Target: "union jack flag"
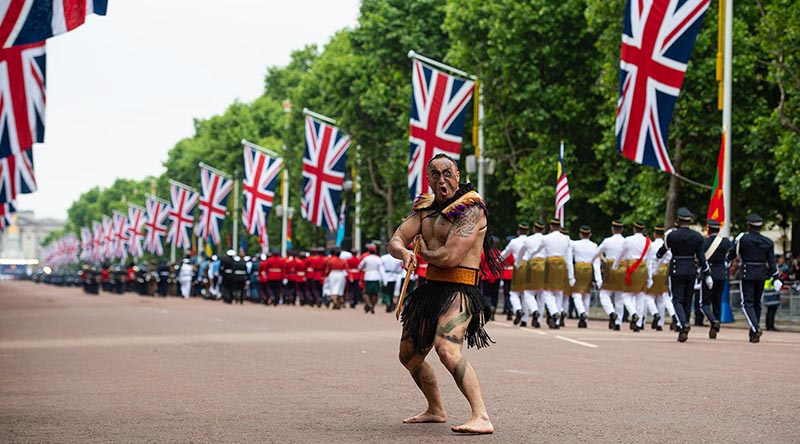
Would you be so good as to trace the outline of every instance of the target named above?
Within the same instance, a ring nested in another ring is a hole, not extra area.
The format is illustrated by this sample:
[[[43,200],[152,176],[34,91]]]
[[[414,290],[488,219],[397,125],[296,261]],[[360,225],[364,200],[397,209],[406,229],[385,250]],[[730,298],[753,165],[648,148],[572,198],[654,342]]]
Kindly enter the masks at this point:
[[[28,149],[22,152],[10,155],[0,159],[0,203],[4,203],[15,200],[16,196],[19,194],[31,193],[36,191],[36,184],[34,176],[33,159],[33,149]]]
[[[283,165],[283,158],[273,158],[250,146],[244,145],[244,174],[242,185],[244,200],[242,216],[245,229],[251,234],[261,234],[261,222],[269,216],[273,203],[278,175]]]
[[[143,256],[142,241],[143,236],[142,231],[145,221],[145,211],[143,208],[129,204],[127,225],[128,229],[127,233],[129,238],[128,243],[128,250],[135,259]]]
[[[350,143],[350,137],[339,131],[337,127],[315,120],[307,115],[305,124],[306,148],[304,156],[302,173],[304,194],[302,198],[301,207],[302,217],[318,226],[331,230],[336,229],[338,221],[338,208],[343,187],[346,153]]]
[[[0,232],[4,231],[7,227],[13,224],[13,220],[12,216],[16,211],[15,206],[15,202],[11,201],[0,205]]]
[[[233,181],[205,167],[201,167],[201,195],[199,201],[200,214],[197,223],[194,228],[196,235],[200,238],[211,238],[215,244],[219,244],[220,240],[220,226],[225,217],[228,197],[233,185]]]
[[[45,42],[0,50],[0,157],[4,157],[30,149],[35,143],[44,141],[45,104],[46,100],[45,83],[45,69],[46,63]]]
[[[147,216],[144,224],[145,228],[144,250],[158,256],[163,256],[163,237],[167,233],[166,220],[169,209],[169,204],[149,195],[146,200],[146,212]]]
[[[3,14],[0,24],[0,42],[3,48],[42,41],[48,38],[71,30],[83,24],[87,15],[92,13],[105,16],[107,8],[107,0],[10,0],[5,0],[0,3],[0,10]]]
[[[87,227],[80,227],[81,242],[80,247],[81,247],[80,260],[88,261],[92,260],[93,238],[91,229]]]
[[[616,123],[617,149],[628,159],[672,173],[674,172],[667,150],[668,131],[672,113],[680,90],[691,52],[705,12],[709,6],[711,0],[666,0],[636,1],[627,0],[624,22],[620,66],[620,98],[617,104]]]
[[[104,244],[105,239],[104,236],[104,228],[101,223],[96,221],[92,221],[93,240],[92,243],[92,255],[91,260],[95,262],[102,260],[103,256]]]
[[[443,152],[458,160],[460,156],[463,129],[469,104],[473,94],[475,82],[446,74],[414,59],[412,70],[412,96],[410,120],[410,158],[408,166],[408,182],[409,192],[412,200],[419,194],[429,192],[426,171],[426,166],[429,160],[438,153]]]
[[[106,215],[103,215],[102,219],[103,229],[103,248],[102,259],[110,259],[114,258],[115,250],[116,245],[115,244],[116,234],[114,228],[114,224],[112,219]]]
[[[171,223],[167,235],[167,241],[172,243],[179,248],[189,249],[192,247],[191,242],[191,237],[195,207],[200,194],[174,182],[170,182],[171,206],[169,213],[168,212]]]
[[[124,214],[115,210],[113,213],[114,235],[114,257],[124,260],[127,259],[128,253],[128,246],[129,238],[127,222],[127,216]]]

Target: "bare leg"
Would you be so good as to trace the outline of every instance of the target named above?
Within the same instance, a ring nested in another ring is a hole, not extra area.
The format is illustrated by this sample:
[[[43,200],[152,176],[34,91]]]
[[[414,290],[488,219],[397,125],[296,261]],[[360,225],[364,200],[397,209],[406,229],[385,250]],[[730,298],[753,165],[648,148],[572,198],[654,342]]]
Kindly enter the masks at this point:
[[[434,346],[441,361],[454,377],[455,382],[470,404],[472,415],[471,419],[463,425],[450,427],[452,431],[459,433],[486,434],[493,433],[494,428],[488,416],[482,396],[482,391],[476,374],[472,366],[460,355],[467,327],[471,318],[471,314],[467,312],[461,312],[461,303],[457,297],[449,310],[439,321]]]
[[[447,416],[442,401],[435,374],[431,366],[425,362],[425,357],[431,349],[425,350],[424,353],[416,353],[413,348],[413,340],[405,329],[401,341],[399,358],[401,362],[409,371],[416,384],[424,394],[428,404],[427,409],[418,415],[403,420],[404,423],[411,423],[446,422]]]

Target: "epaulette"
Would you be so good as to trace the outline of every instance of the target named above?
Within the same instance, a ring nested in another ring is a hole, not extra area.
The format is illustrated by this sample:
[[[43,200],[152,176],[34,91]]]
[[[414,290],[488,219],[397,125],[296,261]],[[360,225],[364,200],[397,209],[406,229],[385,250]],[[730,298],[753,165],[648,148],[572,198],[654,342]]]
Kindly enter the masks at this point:
[[[442,210],[441,213],[446,219],[451,220],[462,215],[467,208],[477,205],[486,212],[486,206],[481,196],[475,191],[473,190],[466,193],[451,203]]]

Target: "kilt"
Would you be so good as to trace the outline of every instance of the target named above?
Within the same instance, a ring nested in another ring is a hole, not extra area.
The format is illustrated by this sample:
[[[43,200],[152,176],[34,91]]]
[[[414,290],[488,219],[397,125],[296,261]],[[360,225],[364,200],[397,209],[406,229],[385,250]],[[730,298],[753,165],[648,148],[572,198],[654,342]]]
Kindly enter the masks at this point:
[[[524,289],[529,290],[541,290],[545,288],[546,270],[546,260],[543,258],[534,258],[529,261],[530,265],[528,271],[529,276],[528,279],[529,285]]]
[[[591,289],[592,275],[593,271],[592,264],[587,262],[579,262],[575,264],[574,274],[576,282],[571,291],[575,293],[589,293]]]
[[[646,291],[647,276],[648,276],[647,268],[644,262],[641,262],[635,271],[631,275],[630,279],[632,284],[628,286],[623,273],[623,285],[621,291],[631,293],[638,293]],[[626,268],[632,266],[637,261],[633,260],[628,260],[626,261],[621,261],[619,269],[624,271],[623,266],[624,264]]]
[[[668,270],[669,268],[667,264],[662,264],[657,271],[653,276],[653,284],[651,288],[646,290],[647,294],[658,296],[668,291]]]
[[[566,263],[564,257],[558,256],[546,258],[546,268],[544,289],[554,291],[563,291],[565,287],[568,287]]]
[[[520,261],[514,268],[510,288],[511,291],[520,291],[524,290],[524,282],[526,278],[526,265],[529,263]]]
[[[604,276],[603,290],[612,291],[612,292],[623,291],[625,283],[625,271],[623,267],[621,267],[616,271],[611,268],[615,260],[608,259],[607,258],[603,264],[603,278]]]

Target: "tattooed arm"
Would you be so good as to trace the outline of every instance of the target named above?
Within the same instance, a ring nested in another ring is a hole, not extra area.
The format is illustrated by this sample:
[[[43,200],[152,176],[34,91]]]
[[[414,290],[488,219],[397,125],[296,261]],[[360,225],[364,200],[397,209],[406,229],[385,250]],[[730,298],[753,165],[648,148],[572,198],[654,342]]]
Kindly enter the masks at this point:
[[[421,246],[419,253],[421,257],[433,265],[444,268],[450,268],[461,265],[477,268],[480,262],[480,254],[482,243],[486,230],[486,219],[482,209],[476,205],[467,208],[461,216],[452,222],[446,235],[446,239],[435,238],[426,240]]]

